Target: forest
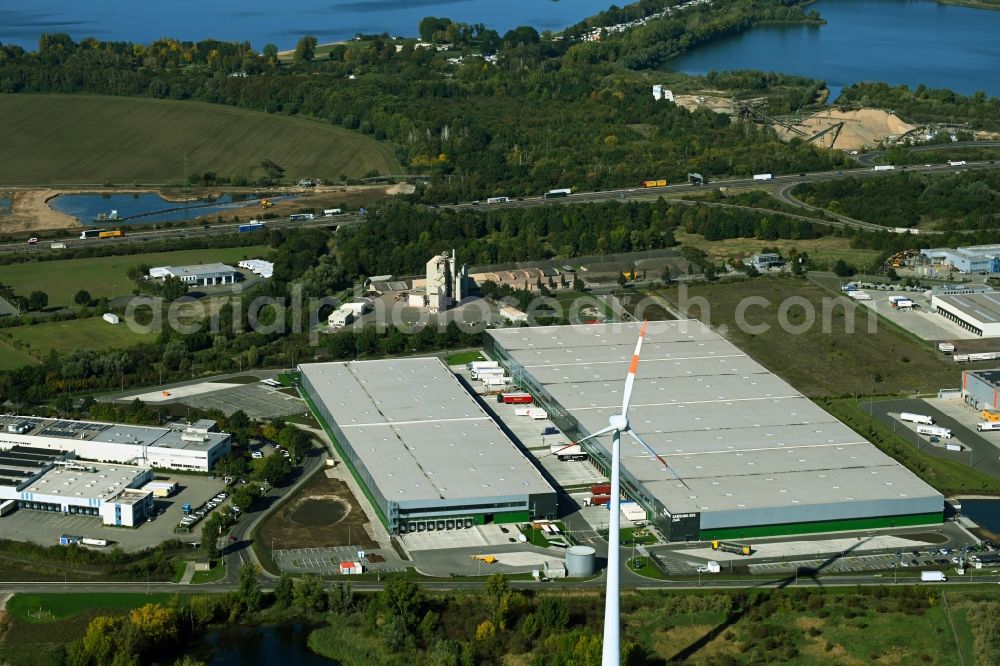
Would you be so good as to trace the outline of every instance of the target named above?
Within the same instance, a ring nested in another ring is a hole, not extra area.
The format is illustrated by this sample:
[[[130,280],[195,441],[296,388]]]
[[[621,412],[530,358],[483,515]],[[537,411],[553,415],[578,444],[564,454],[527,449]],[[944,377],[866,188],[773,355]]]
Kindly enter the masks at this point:
[[[852,178],[800,184],[793,191],[794,195],[806,202],[849,217],[891,227],[917,227],[956,231],[974,231],[1000,228],[1000,171],[989,170],[960,173],[934,174],[901,173],[883,178]]]
[[[841,105],[873,106],[892,110],[908,122],[915,123],[930,123],[967,124],[972,128],[986,130],[1000,130],[1000,98],[987,96],[984,92],[977,92],[970,96],[965,96],[946,89],[930,89],[922,84],[911,90],[906,84],[892,87],[884,83],[864,82],[845,87],[837,101]]]

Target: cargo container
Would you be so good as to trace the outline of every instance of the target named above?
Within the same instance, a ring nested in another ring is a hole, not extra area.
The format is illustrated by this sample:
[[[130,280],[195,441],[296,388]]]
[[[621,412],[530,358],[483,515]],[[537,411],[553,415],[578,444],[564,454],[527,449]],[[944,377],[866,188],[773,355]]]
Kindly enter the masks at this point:
[[[488,376],[483,379],[484,386],[491,388],[506,386],[509,382],[510,378],[503,375],[498,375],[496,376]]]
[[[917,433],[923,435],[930,436],[934,436],[947,439],[952,437],[952,432],[950,429],[938,426],[922,425],[917,425]]]
[[[611,491],[611,484],[598,484],[591,486],[590,490],[592,494],[597,495],[609,494]]]
[[[89,538],[85,537],[80,539],[80,543],[84,545],[101,547],[105,547],[109,545],[109,541],[105,539]]]
[[[543,420],[548,418],[548,414],[544,409],[536,408],[530,408],[529,411],[528,416],[533,419],[538,420]]]
[[[498,402],[501,402],[505,404],[533,404],[533,398],[529,393],[519,392],[517,393],[503,393],[498,396]]]
[[[659,180],[649,180],[643,181],[642,185],[646,188],[659,187],[663,187],[667,185],[667,181],[664,179]]]
[[[177,487],[176,483],[168,481],[152,481],[143,486],[143,490],[151,491],[154,497],[161,498],[170,496],[176,491]]]
[[[877,165],[872,168],[872,171],[880,172],[881,171],[891,171],[896,168],[892,165]]]
[[[716,561],[708,561],[706,564],[706,568],[709,573],[721,573],[721,568],[720,564]]]
[[[955,443],[948,443],[945,448],[949,451],[957,452],[961,452],[964,448],[961,444]]]
[[[347,561],[339,563],[339,572],[343,575],[355,575],[364,573],[364,568],[361,562],[357,561]]]
[[[635,522],[638,521],[643,521],[647,519],[647,512],[635,502],[625,502],[620,505],[620,511],[623,517],[627,520]]]
[[[900,420],[910,422],[921,424],[932,425],[934,424],[934,419],[930,416],[904,412],[900,414]]]
[[[955,349],[955,344],[948,342],[939,342],[938,345],[938,350],[945,354],[950,354],[954,353]]]
[[[604,506],[609,504],[611,499],[609,495],[597,496],[596,495],[584,499],[584,506]]]
[[[528,407],[519,407],[515,409],[515,416],[530,416],[532,408]]]
[[[753,176],[753,180],[758,181],[767,181],[773,179],[773,174],[767,173],[763,174],[756,174]]]
[[[107,322],[111,324],[120,324],[120,318],[117,314],[113,313],[106,313],[102,315],[102,319]]]
[[[54,242],[50,244],[50,249],[64,249],[66,248],[66,244],[61,242]]]
[[[323,214],[326,217],[331,217],[337,215],[342,214],[342,209],[338,208],[334,208],[332,209],[324,209]]]
[[[499,362],[495,361],[474,361],[466,364],[466,369],[471,371],[475,371],[482,368],[500,368]]]
[[[977,430],[981,432],[984,431],[1000,431],[1000,421],[986,421],[977,423]]]
[[[946,582],[947,578],[943,571],[921,571],[921,582]]]
[[[472,375],[473,379],[480,379],[487,376],[503,374],[505,369],[498,367],[487,367],[485,368],[480,368],[472,371]]]

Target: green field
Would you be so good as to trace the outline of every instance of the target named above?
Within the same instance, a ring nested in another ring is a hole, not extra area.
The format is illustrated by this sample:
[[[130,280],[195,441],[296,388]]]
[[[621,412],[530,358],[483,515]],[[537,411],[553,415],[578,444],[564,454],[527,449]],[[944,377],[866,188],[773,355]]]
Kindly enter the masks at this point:
[[[52,349],[61,354],[78,349],[104,350],[109,348],[122,349],[143,342],[154,342],[157,336],[153,333],[144,335],[134,332],[124,323],[116,325],[109,324],[100,317],[92,317],[85,319],[42,323],[35,325],[15,327],[3,330],[3,335],[8,335],[14,340],[28,345],[33,354],[44,358]]]
[[[686,291],[689,315],[717,326],[724,325],[726,338],[808,397],[841,397],[876,394],[895,395],[937,391],[941,386],[954,386],[958,380],[957,370],[928,346],[881,320],[876,320],[875,332],[869,332],[869,310],[831,293],[811,281],[789,277],[762,277],[751,280],[690,286]],[[752,326],[767,326],[769,330],[743,330],[737,325],[736,312],[740,302],[750,303],[745,312],[745,322]],[[673,288],[662,292],[671,303],[678,304],[679,289]],[[699,312],[697,297],[708,299],[710,314]],[[768,304],[764,308],[756,302],[743,300],[751,297],[766,299]],[[792,297],[784,317],[779,316],[779,307]],[[803,304],[808,304],[814,322],[811,326]]]
[[[0,371],[9,370],[38,362],[25,353],[0,340]]]
[[[60,594],[48,593],[17,593],[6,603],[6,610],[17,619],[28,622],[46,622],[64,620],[75,616],[92,609],[134,609],[149,603],[169,604],[173,595],[165,593],[87,593]]]
[[[112,256],[24,263],[0,266],[0,283],[10,286],[16,294],[26,296],[36,289],[49,294],[49,306],[73,306],[73,296],[80,289],[88,290],[93,298],[120,296],[131,292],[135,284],[125,276],[127,269],[144,263],[153,266],[188,265],[219,262],[234,264],[244,258],[262,257],[269,252],[269,247],[262,245],[242,247],[192,250],[121,256]]]
[[[198,102],[91,96],[37,95],[4,95],[0,97],[0,114],[6,126],[19,128],[4,137],[4,160],[0,160],[0,184],[19,185],[183,182],[187,174],[213,171],[221,176],[256,178],[264,173],[257,165],[268,158],[286,169],[284,179],[359,177],[374,169],[385,175],[402,171],[390,147],[360,133],[304,118],[275,115]]]

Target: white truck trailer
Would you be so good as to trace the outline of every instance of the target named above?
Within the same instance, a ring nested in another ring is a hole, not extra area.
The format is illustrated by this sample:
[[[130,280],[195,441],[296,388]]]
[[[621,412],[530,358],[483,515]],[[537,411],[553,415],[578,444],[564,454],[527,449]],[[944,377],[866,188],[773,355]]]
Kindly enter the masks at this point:
[[[500,368],[499,362],[495,361],[475,361],[467,364],[466,366],[467,370],[474,371],[484,368]]]
[[[872,170],[877,172],[884,171],[891,171],[896,169],[893,165],[878,165],[874,166]]]
[[[930,416],[904,412],[900,414],[900,420],[919,424],[934,425],[934,419]]]
[[[757,174],[753,175],[753,180],[758,181],[768,181],[773,179],[773,174],[769,173],[765,173],[763,174]]]
[[[983,432],[984,431],[1000,431],[1000,421],[986,421],[982,422],[977,422],[977,431]]]
[[[947,578],[943,571],[921,571],[921,582],[946,582]]]
[[[917,433],[921,435],[934,436],[947,439],[952,437],[952,432],[950,429],[938,426],[918,425],[917,428]]]

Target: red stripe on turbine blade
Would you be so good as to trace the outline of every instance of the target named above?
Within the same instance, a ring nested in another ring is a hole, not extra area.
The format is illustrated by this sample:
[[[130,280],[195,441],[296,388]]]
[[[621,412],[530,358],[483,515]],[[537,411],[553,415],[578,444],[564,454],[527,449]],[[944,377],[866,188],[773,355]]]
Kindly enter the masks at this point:
[[[648,322],[644,320],[640,330],[639,337],[641,338],[645,336],[646,329],[647,325]]]
[[[634,355],[630,364],[628,373],[633,375],[636,374],[639,361],[639,355]]]

